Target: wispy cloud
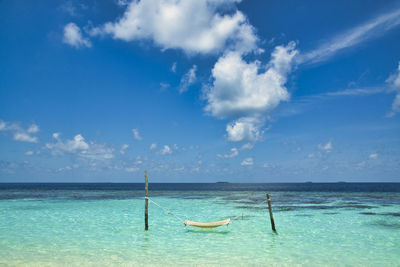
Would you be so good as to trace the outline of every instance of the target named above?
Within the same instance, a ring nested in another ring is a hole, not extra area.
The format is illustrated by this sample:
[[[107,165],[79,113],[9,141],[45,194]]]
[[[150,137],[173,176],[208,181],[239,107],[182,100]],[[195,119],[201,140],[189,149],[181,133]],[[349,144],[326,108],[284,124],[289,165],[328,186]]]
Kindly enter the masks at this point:
[[[136,127],[135,129],[132,129],[133,136],[135,140],[141,140],[143,139],[140,135],[139,131]]]
[[[393,117],[396,113],[400,112],[400,61],[398,64],[398,67],[395,73],[391,75],[390,75],[386,82],[388,83],[392,90],[396,92],[396,95],[394,100],[392,104],[392,110],[387,115],[387,117]]]
[[[254,145],[254,143],[246,143],[242,145],[240,149],[243,150],[249,150],[253,149]]]
[[[81,12],[88,9],[88,6],[81,1],[77,1],[67,0],[69,1],[64,1],[63,4],[58,7],[58,10],[62,11],[62,12],[67,14],[73,17],[80,16],[82,15]]]
[[[308,107],[313,106],[316,102],[321,101],[339,98],[340,97],[361,97],[379,94],[389,94],[395,92],[396,94],[395,98],[392,104],[391,111],[385,117],[393,117],[396,113],[400,112],[400,61],[398,67],[395,72],[386,80],[386,84],[368,87],[350,88],[345,89],[336,91],[328,92],[306,96],[293,100],[290,104],[290,106],[285,107],[276,114],[278,116],[286,116],[295,115],[300,113]]]
[[[123,7],[128,5],[129,3],[129,1],[127,0],[117,0],[117,4],[118,6],[122,6]]]
[[[128,167],[124,169],[126,172],[135,172],[139,170],[139,168],[137,167]]]
[[[61,156],[65,154],[73,154],[77,155],[81,159],[85,159],[91,161],[103,161],[108,160],[114,158],[114,149],[105,144],[101,144],[93,142],[87,142],[84,137],[80,134],[75,135],[73,139],[69,140],[62,140],[59,133],[54,133],[53,136],[56,142],[50,142],[46,144],[46,148],[50,150],[51,154],[55,156]]]
[[[400,8],[388,13],[382,14],[367,22],[351,29],[330,39],[315,49],[300,55],[297,59],[299,63],[317,63],[328,59],[337,53],[343,50],[357,45],[363,42],[376,37],[392,29],[400,24]]]
[[[337,91],[324,93],[317,96],[321,97],[325,97],[344,96],[360,96],[378,94],[382,93],[387,92],[387,88],[384,86],[380,86],[382,87],[359,88],[354,88]]]
[[[65,1],[58,9],[70,15],[71,16],[76,16],[77,14],[76,8],[71,1]]]
[[[36,143],[38,142],[38,138],[36,137],[31,136],[27,133],[23,132],[16,132],[13,137],[15,141],[27,142]]]
[[[65,152],[72,153],[73,153],[90,149],[89,148],[89,144],[86,142],[84,137],[80,134],[75,135],[73,139],[71,140],[62,141],[59,133],[55,133],[54,132],[53,137],[56,141],[55,143],[47,143],[46,146],[54,155],[61,155],[65,153]]]
[[[24,154],[28,156],[30,156],[34,154],[34,152],[32,151],[26,151]]]
[[[160,91],[163,92],[167,90],[170,86],[170,84],[169,83],[161,82],[160,85]]]
[[[328,153],[330,153],[332,151],[333,147],[332,142],[330,141],[325,144],[319,144],[318,147],[319,149]]]
[[[39,126],[35,124],[33,124],[27,129],[27,133],[33,134],[39,132]]]
[[[244,159],[241,163],[242,166],[252,166],[254,163],[253,158],[249,157],[249,158]]]
[[[156,143],[152,143],[149,148],[151,150],[155,150],[157,148],[157,144]]]
[[[74,23],[71,22],[66,25],[65,24],[64,31],[63,42],[69,45],[78,49],[84,47],[91,47],[92,45],[89,39],[83,37],[81,29]]]
[[[177,62],[174,62],[171,67],[171,71],[175,73],[176,73],[177,66]]]
[[[172,154],[172,150],[168,145],[164,145],[163,147],[159,152],[159,154],[164,155]]]
[[[378,158],[378,154],[376,153],[372,153],[374,154],[370,154],[369,157],[371,159],[377,159]]]
[[[196,76],[197,66],[195,65],[194,64],[190,70],[182,77],[179,87],[179,93],[183,93],[187,91],[190,86],[196,81]]]
[[[228,153],[221,155],[222,154],[217,154],[218,157],[223,158],[233,158],[239,155],[239,152],[237,148],[231,148],[229,153]]]
[[[129,147],[129,145],[127,144],[123,144],[120,149],[120,152],[123,156],[126,152],[126,151]]]
[[[38,141],[38,137],[32,135],[39,132],[39,126],[35,124],[31,124],[26,130],[17,123],[11,123],[0,120],[0,132],[11,133],[15,141],[28,142],[33,143],[37,143]]]
[[[322,93],[299,97],[291,101],[290,104],[285,105],[274,114],[275,117],[286,117],[295,115],[300,114],[309,109],[313,107],[317,103],[323,101],[327,101],[343,97],[363,97],[378,94],[385,94],[391,92],[387,85],[380,85],[382,86],[365,87],[355,88],[351,88],[329,92]]]

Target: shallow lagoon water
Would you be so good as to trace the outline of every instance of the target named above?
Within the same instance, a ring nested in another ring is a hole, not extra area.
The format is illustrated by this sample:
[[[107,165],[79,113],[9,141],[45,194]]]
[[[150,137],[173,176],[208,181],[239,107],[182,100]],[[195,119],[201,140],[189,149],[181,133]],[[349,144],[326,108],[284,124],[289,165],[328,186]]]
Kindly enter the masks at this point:
[[[195,186],[171,189],[150,188],[150,198],[184,219],[199,221],[212,221],[237,217],[230,225],[212,229],[185,227],[182,222],[151,203],[149,207],[149,232],[144,231],[144,203],[143,192],[140,187],[102,188],[79,187],[75,188],[24,188],[8,186],[0,187],[0,265],[21,266],[87,265],[166,266],[187,265],[210,266],[232,265],[255,266],[265,265],[332,266],[342,265],[361,266],[400,266],[400,196],[398,183],[390,192],[379,192],[375,190],[309,191],[293,190],[298,187],[274,188],[267,185],[255,187],[238,186],[232,191],[230,185],[198,191]],[[277,234],[271,230],[264,194],[268,191],[271,195]]]

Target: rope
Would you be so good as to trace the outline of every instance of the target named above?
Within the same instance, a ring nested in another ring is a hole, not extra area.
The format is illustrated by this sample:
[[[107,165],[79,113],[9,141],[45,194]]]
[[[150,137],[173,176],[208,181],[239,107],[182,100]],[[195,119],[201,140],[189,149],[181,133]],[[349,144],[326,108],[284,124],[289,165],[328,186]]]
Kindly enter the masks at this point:
[[[231,219],[232,221],[238,219],[236,218],[243,217],[244,216],[243,212],[242,214]]]
[[[174,213],[167,209],[163,207],[159,204],[154,201],[148,197],[145,197],[145,199],[147,199],[154,204],[160,208],[167,213],[173,216],[179,220],[179,221],[184,223],[186,226],[185,221],[187,220],[184,220],[180,217],[174,214]],[[231,219],[232,221],[237,219],[237,218],[245,216],[243,214],[242,212],[242,214],[235,217]],[[261,202],[256,205],[260,205],[268,201],[269,200],[265,200]],[[185,217],[187,217],[186,215]]]
[[[163,210],[167,213],[174,216],[176,218],[180,221],[184,223],[185,225],[185,220],[184,220],[170,211],[163,207],[162,206],[151,199],[147,197],[144,198],[147,199],[154,204]]]
[[[235,217],[230,220],[235,220],[240,217],[243,217],[244,216],[243,212],[242,214]],[[268,201],[269,200],[265,200],[261,202],[256,205],[260,205]]]

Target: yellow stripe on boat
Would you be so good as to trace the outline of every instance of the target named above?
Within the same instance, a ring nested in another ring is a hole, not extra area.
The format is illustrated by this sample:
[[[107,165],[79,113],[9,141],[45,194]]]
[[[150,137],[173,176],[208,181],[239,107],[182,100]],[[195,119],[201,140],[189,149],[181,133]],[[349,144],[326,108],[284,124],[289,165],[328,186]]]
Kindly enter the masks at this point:
[[[213,228],[218,227],[224,225],[228,225],[230,222],[230,218],[228,219],[219,221],[211,222],[196,222],[187,220],[184,222],[185,226],[188,225],[203,228]]]

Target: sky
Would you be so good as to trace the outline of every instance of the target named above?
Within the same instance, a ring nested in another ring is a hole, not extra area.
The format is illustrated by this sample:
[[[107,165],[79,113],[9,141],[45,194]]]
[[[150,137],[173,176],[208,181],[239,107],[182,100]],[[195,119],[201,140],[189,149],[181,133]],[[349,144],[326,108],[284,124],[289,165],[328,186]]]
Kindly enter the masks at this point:
[[[0,1],[0,182],[143,182],[144,171],[148,170],[150,182],[338,182],[400,182],[400,1],[331,1],[199,0],[93,0],[41,1]]]

